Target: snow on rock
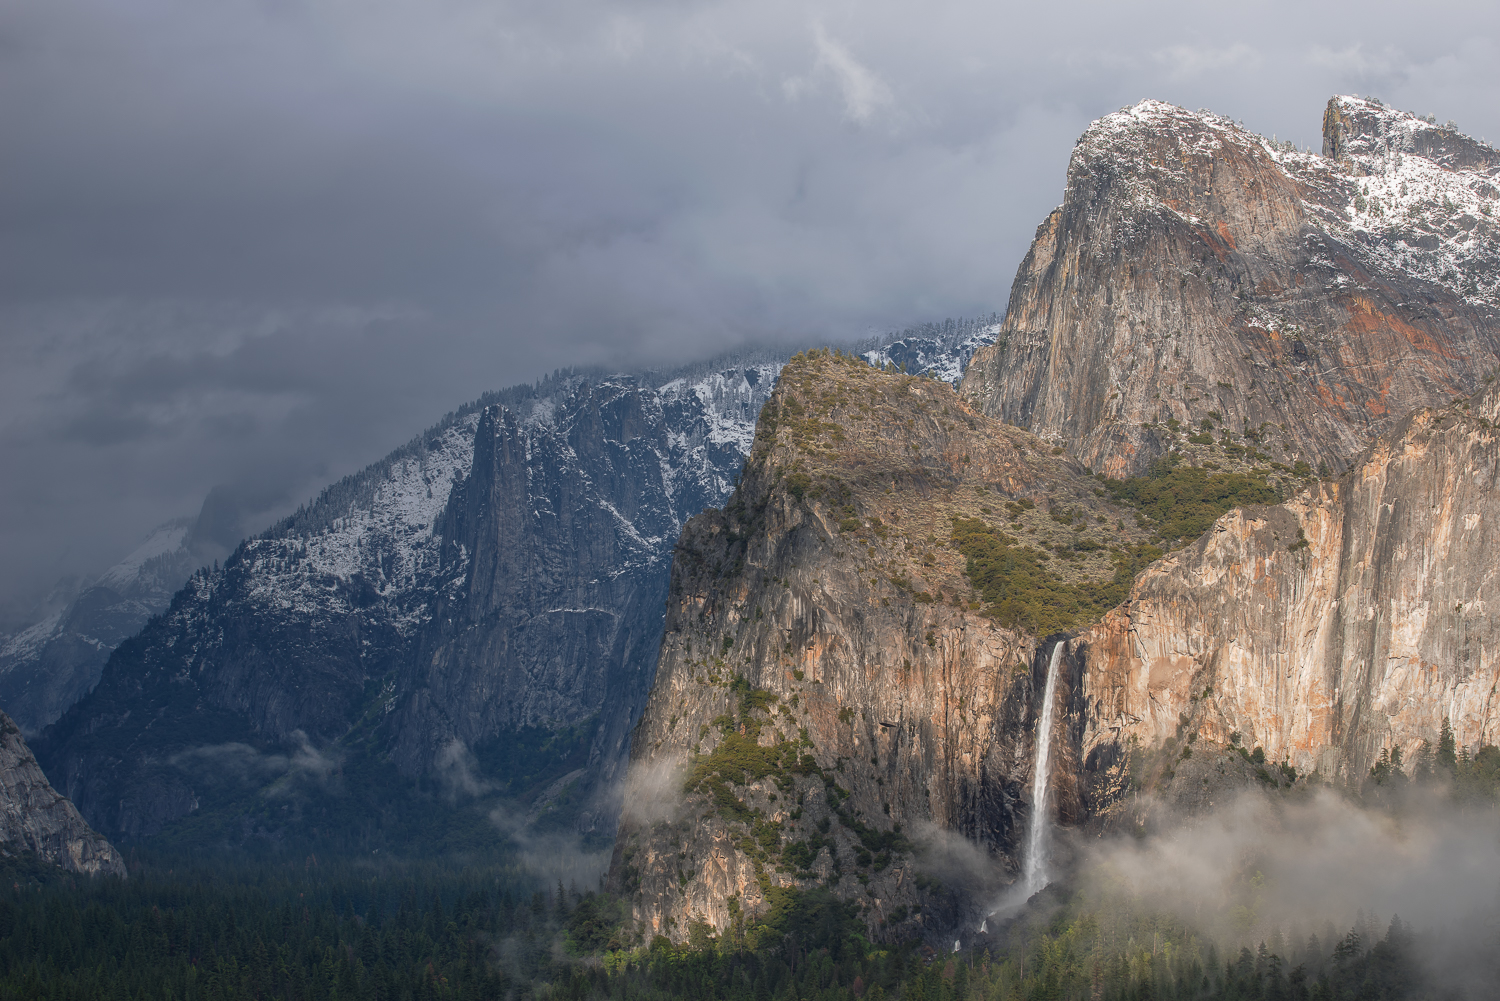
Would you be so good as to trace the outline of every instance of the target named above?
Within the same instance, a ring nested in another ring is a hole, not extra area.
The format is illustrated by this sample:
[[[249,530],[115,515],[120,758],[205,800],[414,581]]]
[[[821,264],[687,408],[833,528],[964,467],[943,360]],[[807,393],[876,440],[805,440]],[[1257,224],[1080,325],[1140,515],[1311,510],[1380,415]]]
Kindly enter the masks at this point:
[[[730,496],[753,439],[756,421],[784,363],[780,358],[725,358],[675,374],[566,375],[486,396],[366,469],[346,478],[269,531],[245,541],[220,566],[195,572],[164,614],[112,657],[97,686],[51,728],[39,753],[86,816],[104,831],[146,837],[197,807],[197,776],[169,764],[195,748],[207,726],[218,739],[262,747],[336,743],[372,713],[379,717],[389,759],[409,775],[440,766],[455,746],[475,748],[516,726],[596,726],[591,766],[601,782],[622,758],[654,672],[667,574],[683,523]],[[952,374],[989,332],[952,324],[883,348],[919,351],[923,365]]]
[[[348,613],[348,592],[328,588],[328,577],[347,582],[359,576],[382,598],[390,602],[397,631],[407,632],[422,621],[425,602],[407,600],[408,596],[435,576],[439,568],[438,522],[454,483],[466,476],[473,458],[473,438],[479,415],[473,412],[424,437],[358,476],[368,479],[362,499],[339,508],[331,498],[305,528],[296,516],[273,531],[244,543],[235,557],[253,568],[245,598],[288,614]]]
[[[100,576],[94,586],[105,586],[121,589],[127,588],[136,583],[147,569],[148,562],[163,556],[175,555],[186,548],[189,534],[193,525],[192,519],[180,518],[168,522],[158,527],[131,553]]]
[[[0,644],[0,706],[9,713],[24,734],[36,734],[96,683],[109,652],[163,609],[194,568],[195,558],[189,545],[193,519],[176,519],[159,526],[135,550],[82,589],[65,607],[13,635]]]
[[[1325,118],[1325,162],[1346,175],[1342,211],[1324,219],[1331,228],[1356,240],[1385,271],[1415,276],[1444,287],[1476,305],[1500,306],[1500,231],[1495,214],[1500,208],[1500,151],[1457,131],[1369,99],[1341,96],[1331,100]]]
[[[1133,197],[1132,210],[1179,211],[1179,202],[1168,194],[1195,184],[1194,162],[1259,147],[1303,187],[1302,209],[1332,235],[1348,243],[1373,272],[1411,276],[1437,284],[1479,306],[1500,306],[1500,233],[1495,212],[1500,211],[1500,151],[1456,130],[1363,98],[1340,96],[1331,99],[1324,120],[1325,141],[1321,154],[1255,134],[1230,119],[1205,110],[1195,112],[1151,99],[1099,119],[1081,137],[1074,154],[1075,164],[1098,176],[1123,176]],[[1161,156],[1162,136],[1173,137],[1174,156]]]
[[[955,330],[951,322],[944,338],[944,328],[932,324],[933,331],[913,334],[861,353],[870,364],[877,367],[893,366],[911,373],[925,374],[956,387],[961,381],[968,363],[978,349],[994,342],[1001,328],[997,317],[975,323],[963,323]]]

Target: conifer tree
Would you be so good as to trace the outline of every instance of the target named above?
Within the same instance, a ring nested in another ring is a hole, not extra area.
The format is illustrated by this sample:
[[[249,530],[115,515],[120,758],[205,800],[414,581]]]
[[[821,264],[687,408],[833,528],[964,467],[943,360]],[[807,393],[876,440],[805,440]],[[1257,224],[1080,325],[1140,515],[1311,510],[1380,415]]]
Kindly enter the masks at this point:
[[[1436,758],[1437,767],[1451,777],[1455,774],[1457,767],[1456,740],[1449,720],[1444,718],[1441,725],[1440,736]]]

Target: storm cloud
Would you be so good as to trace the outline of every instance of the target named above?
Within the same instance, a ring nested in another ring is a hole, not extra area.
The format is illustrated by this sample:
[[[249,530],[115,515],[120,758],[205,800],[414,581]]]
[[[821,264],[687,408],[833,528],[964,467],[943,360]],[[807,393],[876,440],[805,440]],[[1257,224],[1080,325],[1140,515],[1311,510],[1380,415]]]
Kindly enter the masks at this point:
[[[0,603],[14,604],[65,574],[100,570],[166,517],[193,512],[216,485],[263,525],[332,479],[373,460],[468,398],[565,366],[665,364],[748,344],[824,342],[923,320],[999,311],[1036,225],[1060,197],[1069,150],[1090,119],[1147,96],[1227,114],[1262,132],[1316,147],[1323,104],[1332,93],[1363,93],[1500,138],[1500,16],[1491,4],[1240,4],[1054,5],[726,2],[547,3],[391,0],[136,0],[15,0],[0,17],[0,469]]]

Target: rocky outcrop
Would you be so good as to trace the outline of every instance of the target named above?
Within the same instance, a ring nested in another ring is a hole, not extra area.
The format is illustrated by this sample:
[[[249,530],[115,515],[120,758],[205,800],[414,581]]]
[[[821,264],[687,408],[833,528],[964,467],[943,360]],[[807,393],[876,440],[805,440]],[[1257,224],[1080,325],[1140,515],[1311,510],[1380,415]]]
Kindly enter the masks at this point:
[[[717,432],[716,413],[686,383],[674,398],[683,414],[668,415],[672,395],[627,379],[571,379],[545,393],[521,394],[459,415],[259,538],[248,540],[217,570],[197,573],[165,614],[116,651],[98,687],[44,735],[42,760],[87,817],[106,830],[125,836],[149,836],[198,807],[219,749],[232,744],[286,761],[304,743],[337,756],[346,753],[339,743],[360,725],[360,753],[374,752],[411,777],[447,772],[469,793],[488,785],[474,755],[519,727],[611,729],[617,739],[633,718],[628,697],[606,702],[622,672],[638,713],[651,664],[634,650],[657,643],[669,541],[689,514],[727,491],[744,452]],[[776,365],[734,372],[747,414],[727,427],[751,427],[756,380],[767,395]]]
[[[633,738],[630,783],[611,877],[649,933],[684,939],[699,922],[728,935],[766,908],[779,889],[824,885],[858,904],[876,936],[899,937],[947,923],[982,893],[944,891],[913,860],[922,839],[958,834],[991,853],[995,874],[1012,865],[1017,832],[1028,814],[1034,721],[1047,667],[1035,637],[982,615],[951,539],[956,517],[1005,528],[1012,540],[1050,547],[1056,572],[1077,579],[1108,579],[1113,569],[1104,547],[1144,537],[1131,517],[1099,496],[1085,469],[1025,432],[972,412],[945,383],[875,370],[859,359],[818,354],[792,360],[764,411],[743,482],[726,507],[691,520],[678,543],[655,687]],[[1080,819],[1078,792],[1066,776],[1057,784],[1063,817]],[[1066,759],[1082,737],[1079,729],[1057,743]],[[1048,515],[1049,504],[1076,514],[1065,521]],[[1063,557],[1069,544],[1094,557]],[[1082,719],[1076,706],[1062,730]]]
[[[648,932],[686,939],[698,922],[731,936],[790,887],[826,886],[858,904],[874,935],[898,937],[954,926],[970,907],[994,903],[998,887],[974,881],[955,894],[934,888],[920,836],[958,835],[987,852],[994,872],[1014,871],[1030,803],[1036,717],[1051,643],[982,614],[949,539],[954,517],[993,520],[1022,535],[1021,501],[1058,509],[1094,503],[1084,520],[1129,543],[1125,516],[1094,493],[1087,471],[1022,431],[981,417],[928,381],[879,374],[836,357],[794,361],[765,412],[744,483],[725,509],[691,521],[678,548],[656,686],[635,735],[627,809],[611,874]],[[1500,742],[1500,648],[1491,601],[1500,564],[1500,385],[1469,401],[1408,415],[1337,478],[1318,482],[1284,503],[1229,511],[1199,541],[1148,566],[1119,607],[1065,638],[1052,792],[1060,823],[1101,828],[1139,823],[1154,803],[1203,810],[1229,787],[1289,784],[1300,777],[1357,787],[1384,752],[1399,748],[1409,766],[1448,721],[1462,750]]]
[[[1116,476],[1141,473],[1205,421],[1271,459],[1344,470],[1371,441],[1415,410],[1469,394],[1500,359],[1500,245],[1497,241],[1495,151],[1479,142],[1367,101],[1335,97],[1325,117],[1325,156],[1300,152],[1246,131],[1228,119],[1149,101],[1099,120],[1081,137],[1071,159],[1064,202],[1043,222],[1012,286],[1009,308],[996,344],[977,353],[961,387],[977,408],[1066,447],[1092,468]]]
[[[196,810],[254,811],[254,830],[274,838],[288,819],[262,810],[268,787],[285,803],[285,783],[304,761],[349,798],[354,781],[390,783],[389,767],[451,801],[479,796],[525,798],[523,814],[546,813],[537,797],[567,802],[570,813],[548,821],[607,837],[615,819],[610,793],[655,669],[671,550],[686,519],[729,495],[782,360],[724,359],[677,373],[608,377],[564,376],[486,397],[355,476],[271,530],[244,542],[222,565],[195,573],[164,614],[115,651],[97,687],[34,743],[49,773],[95,824],[113,836],[148,837]],[[992,333],[984,323],[924,327],[869,351],[893,350],[908,362],[955,372]],[[555,735],[572,750],[542,762],[536,751]],[[365,786],[374,803],[397,796]]]
[[[1376,99],[1340,96],[1330,99],[1324,113],[1322,156],[1347,165],[1356,174],[1364,175],[1375,166],[1402,154],[1419,156],[1449,171],[1472,171],[1493,175],[1500,166],[1500,153],[1488,145],[1463,134],[1451,123],[1440,125],[1435,121],[1387,108]]]
[[[89,827],[69,801],[55,791],[42,772],[15,723],[0,711],[0,854],[7,855],[29,852],[48,862],[78,873],[126,876],[125,865],[120,855],[108,842]]]
[[[1469,750],[1500,739],[1493,694],[1500,686],[1490,593],[1494,591],[1498,389],[1464,404],[1500,360],[1491,149],[1370,102],[1338,97],[1329,105],[1327,156],[1299,153],[1215,116],[1148,102],[1094,124],[1075,150],[1064,203],[1037,231],[996,344],[977,352],[955,401],[929,384],[823,356],[795,361],[765,411],[744,483],[725,509],[690,522],[677,551],[657,682],[635,736],[627,808],[611,874],[648,932],[687,939],[699,923],[730,935],[789,888],[823,885],[858,903],[874,935],[901,936],[953,923],[965,903],[932,887],[916,832],[958,834],[989,853],[996,872],[1013,865],[1029,803],[1035,722],[1049,639],[1003,626],[1003,602],[981,608],[955,549],[959,519],[990,519],[1037,551],[1064,555],[1058,540],[1034,537],[1022,501],[1065,513],[1061,523],[1110,533],[1101,547],[1134,543],[1134,517],[1112,508],[1086,473],[1143,474],[1163,455],[1278,480],[1289,501],[1228,512],[1203,537],[1146,568],[1121,604],[1065,637],[1053,793],[1064,824],[1138,824],[1149,801],[1203,809],[1228,785],[1287,785],[1299,775],[1357,785],[1385,749],[1401,748],[1407,760],[1447,722]],[[983,899],[996,888],[973,884],[961,896]],[[1064,567],[1049,555],[1030,580]]]
[[[1152,566],[1138,578],[1129,601],[1075,640],[1076,654],[1085,660],[1082,701],[1087,706],[1082,753],[1100,793],[1094,811],[1108,811],[1109,783],[1102,776],[1129,746],[1156,747],[1198,736],[1228,746],[1232,734],[1245,746],[1260,745],[1270,759],[1333,781],[1359,783],[1384,749],[1400,748],[1409,764],[1425,741],[1436,747],[1443,720],[1448,720],[1461,748],[1500,743],[1500,634],[1494,608],[1500,570],[1500,389],[1491,389],[1473,402],[1413,414],[1362,456],[1342,478],[1320,484],[1282,505],[1232,511],[1196,544]]]
[[[626,756],[629,728],[640,714],[654,674],[672,541],[690,515],[724,496],[743,458],[740,442],[705,428],[703,403],[693,394],[657,394],[620,380],[589,388],[588,395],[566,401],[551,424],[530,423],[501,407],[485,410],[478,425],[472,471],[455,489],[440,524],[444,566],[452,582],[438,587],[431,621],[396,685],[405,700],[393,716],[393,757],[412,773],[429,769],[440,756],[481,754],[497,735],[524,729],[593,725],[587,788],[608,795]],[[735,371],[746,431],[776,375],[774,366]],[[590,804],[582,826],[612,828],[615,805],[609,801]]]

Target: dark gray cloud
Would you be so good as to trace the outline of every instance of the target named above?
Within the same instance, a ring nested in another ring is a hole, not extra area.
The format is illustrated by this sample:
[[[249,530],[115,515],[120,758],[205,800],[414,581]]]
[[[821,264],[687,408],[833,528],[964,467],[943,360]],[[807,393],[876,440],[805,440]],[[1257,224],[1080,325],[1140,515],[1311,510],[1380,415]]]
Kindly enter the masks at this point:
[[[1057,5],[726,2],[540,3],[392,0],[139,0],[17,0],[0,15],[0,420],[1,603],[117,557],[158,520],[193,511],[214,484],[234,488],[265,518],[382,453],[467,398],[567,365],[663,363],[751,342],[829,338],[1003,307],[1012,275],[1042,214],[1058,200],[1071,144],[1091,118],[1149,96],[1232,115],[1256,130],[1316,146],[1323,103],[1334,92],[1368,93],[1500,138],[1499,15],[1487,4],[1274,4],[1206,9],[1202,4]]]

